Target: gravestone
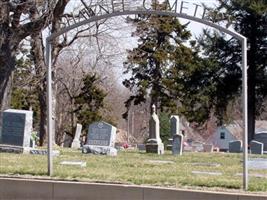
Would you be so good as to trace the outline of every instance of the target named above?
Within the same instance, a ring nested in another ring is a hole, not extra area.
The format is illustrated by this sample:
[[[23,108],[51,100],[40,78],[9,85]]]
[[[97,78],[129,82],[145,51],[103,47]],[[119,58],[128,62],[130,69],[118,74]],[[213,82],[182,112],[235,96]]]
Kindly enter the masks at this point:
[[[214,163],[200,163],[196,162],[198,163],[191,163],[192,166],[199,166],[212,167],[220,167],[221,165],[222,164]]]
[[[123,150],[124,148],[124,144],[119,142],[115,142],[115,148],[118,150]]]
[[[144,144],[137,144],[137,147],[139,151],[145,151],[146,149],[146,145]]]
[[[174,134],[176,135],[173,135],[172,151],[172,154],[175,155],[182,155],[183,145],[183,135],[179,134]]]
[[[253,140],[252,140],[250,144],[250,150],[252,154],[258,154],[263,155],[264,144],[260,142]]]
[[[263,143],[264,147],[263,152],[264,150],[267,154],[267,132],[263,132],[255,134],[254,139],[255,140],[259,142]]]
[[[36,143],[34,139],[31,138],[30,141],[30,147],[34,149],[36,147]]]
[[[38,138],[39,140],[37,131],[32,131],[30,141],[30,146],[33,150],[36,146],[36,142],[38,142]]]
[[[115,147],[116,133],[117,128],[105,122],[99,121],[101,122],[96,122],[90,125],[89,125],[86,145],[83,146],[82,152],[85,153],[91,153],[96,154],[107,155],[116,156],[117,154],[117,149],[113,148]]]
[[[171,138],[169,139],[168,140],[167,150],[172,150],[173,136],[177,134],[180,134],[180,123],[179,116],[175,115],[172,115],[170,119],[170,125],[171,131],[170,129],[171,133],[170,134]]]
[[[157,164],[175,164],[175,162],[174,161],[164,160],[148,160],[148,163]]]
[[[67,134],[65,131],[63,137],[63,141],[62,145],[63,147],[67,147],[67,148],[71,147],[72,142],[73,138],[68,134]]]
[[[248,174],[249,177],[264,178],[267,178],[267,175],[263,174],[259,174],[257,173],[255,174]],[[235,176],[243,176],[243,173],[236,173]]]
[[[192,174],[205,175],[206,176],[207,175],[216,176],[220,176],[223,174],[221,172],[217,172],[203,171],[192,171]]]
[[[203,143],[197,141],[193,141],[191,144],[192,148],[192,151],[195,152],[203,152],[204,151],[203,144]]]
[[[171,137],[175,135],[180,134],[180,123],[179,116],[175,115],[172,115],[170,119],[171,125]]]
[[[61,165],[76,166],[83,168],[86,167],[86,162],[82,161],[64,161],[60,162]]]
[[[229,152],[232,153],[240,153],[242,150],[242,141],[238,140],[234,140],[236,141],[230,141],[229,144]]]
[[[31,149],[30,152],[30,154],[39,155],[47,155],[48,153],[49,152],[45,149]],[[55,157],[60,155],[60,151],[58,150],[53,150],[52,152],[52,156]]]
[[[33,117],[33,112],[31,111],[22,110],[8,109],[2,113],[2,126],[0,136],[0,143],[1,147],[0,149],[4,151],[8,149],[9,152],[13,152],[9,149],[15,148],[19,152],[28,152],[30,148],[30,143],[32,131]]]
[[[82,130],[82,126],[81,124],[77,124],[76,129],[75,136],[73,141],[71,145],[71,148],[76,149],[82,148],[81,147],[80,137]]]
[[[248,161],[248,167],[249,169],[260,170],[267,170],[267,159],[261,158],[253,158],[249,160]]]
[[[156,113],[156,108],[154,104],[152,107],[152,115],[149,122],[149,138],[146,144],[146,151],[147,153],[151,153],[164,154],[164,146],[161,140],[160,136],[160,132],[159,119]]]
[[[248,167],[249,169],[260,170],[267,170],[267,159],[265,158],[255,158],[248,160]]]

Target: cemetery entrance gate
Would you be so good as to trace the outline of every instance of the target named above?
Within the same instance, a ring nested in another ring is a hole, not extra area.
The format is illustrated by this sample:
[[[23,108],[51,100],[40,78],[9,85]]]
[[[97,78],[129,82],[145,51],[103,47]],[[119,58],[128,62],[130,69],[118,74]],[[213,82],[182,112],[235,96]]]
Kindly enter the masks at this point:
[[[51,177],[53,173],[52,146],[52,138],[54,130],[52,124],[52,72],[51,49],[51,44],[54,39],[67,32],[81,26],[104,19],[118,16],[129,15],[135,15],[139,14],[144,15],[149,15],[170,16],[184,19],[200,23],[213,28],[230,35],[238,40],[242,45],[242,91],[243,123],[243,142],[244,146],[243,151],[243,189],[248,190],[248,169],[247,165],[248,155],[247,143],[248,129],[248,105],[247,101],[248,97],[247,90],[247,39],[242,35],[232,30],[227,29],[227,28],[211,22],[207,17],[208,10],[200,5],[195,3],[190,3],[185,1],[173,0],[167,0],[166,10],[158,10],[151,6],[154,0],[117,0],[97,1],[91,0],[90,6],[86,5],[83,0],[83,8],[77,13],[85,19],[78,21],[74,19],[68,21],[69,26],[64,28],[57,32],[50,35],[46,38],[46,51],[47,75],[47,103],[48,107],[47,114],[48,118],[47,122],[48,132],[48,173]],[[225,18],[225,16],[218,15],[217,17]],[[188,9],[193,7],[193,9]]]

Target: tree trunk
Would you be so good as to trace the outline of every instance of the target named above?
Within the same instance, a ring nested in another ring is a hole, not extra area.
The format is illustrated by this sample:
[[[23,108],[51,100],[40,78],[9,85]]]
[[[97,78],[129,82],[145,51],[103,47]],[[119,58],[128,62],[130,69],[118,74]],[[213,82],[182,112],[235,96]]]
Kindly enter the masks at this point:
[[[9,8],[8,4],[4,4],[0,6],[0,111],[3,111],[9,107],[11,98],[12,77],[13,71],[15,68],[15,55],[13,39],[13,33],[10,29],[9,24],[10,23],[9,16]]]
[[[41,146],[45,145],[45,141],[47,141],[46,137],[47,129],[46,123],[47,121],[47,115],[46,110],[47,112],[46,96],[46,92],[44,90],[40,89],[38,91],[38,96],[40,112],[40,120],[39,124],[40,138],[40,146]]]
[[[47,141],[47,128],[46,124],[47,120],[47,114],[46,87],[46,76],[47,70],[44,59],[45,58],[44,54],[44,50],[42,34],[41,32],[37,32],[36,34],[32,35],[32,54],[34,59],[35,67],[37,68],[36,73],[39,79],[41,84],[39,84],[38,93],[38,97],[40,105],[40,146],[44,145]],[[65,9],[66,5],[68,4],[69,0],[65,0],[61,1],[57,1],[53,16],[52,25],[52,33],[57,32],[60,28],[60,18]],[[55,42],[57,43],[53,42],[53,51],[52,50],[53,66],[56,62],[55,57],[59,55],[59,51],[54,51],[55,47],[54,46],[58,46],[58,38]],[[55,115],[56,99],[53,95],[53,128],[55,131],[55,119],[56,113]],[[38,17],[38,13],[36,12],[31,14],[31,16],[34,21]],[[56,138],[54,134],[52,137],[53,143],[55,143]],[[56,90],[54,87],[54,95],[56,94]],[[55,78],[55,73],[54,76]]]
[[[254,116],[255,112],[255,101],[253,97],[251,95],[248,101],[248,143],[249,143],[254,139],[255,131],[255,114]],[[250,89],[249,92],[247,93],[250,93]]]
[[[0,107],[1,111],[3,111],[9,107],[11,99],[11,94],[12,82],[13,72],[15,68],[15,53],[13,53],[11,49],[7,48],[9,47],[8,40],[7,42],[1,45],[0,56]],[[1,30],[1,26],[0,28]]]
[[[56,37],[52,42],[52,50],[51,54],[52,58],[52,78],[53,82],[52,89],[53,87],[52,102],[52,108],[53,106],[52,112],[53,124],[52,124],[54,132],[52,136],[53,144],[57,144],[54,142],[62,140],[59,138],[61,138],[59,130],[57,129],[56,122],[57,124],[56,117],[57,115],[56,110],[57,104],[57,100],[56,96],[58,87],[57,88],[56,73],[57,75],[56,63],[59,56],[60,52],[64,47],[65,46],[61,44],[59,37]],[[60,0],[62,1],[58,1],[54,10],[53,15],[51,34],[55,33],[61,30],[62,16],[65,10],[65,8],[70,0]]]
[[[255,95],[255,67],[252,65],[248,65],[250,66],[248,70],[248,144],[254,139],[255,131],[255,108],[256,104],[255,97],[256,93]]]
[[[250,143],[250,141],[254,139],[255,131],[255,122],[256,116],[255,118],[256,112],[256,95],[255,91],[256,83],[256,64],[257,40],[256,36],[253,31],[250,32],[252,33],[249,37],[250,48],[248,54],[248,143]],[[252,26],[251,30],[257,30],[257,24],[253,23],[250,25]],[[252,16],[251,22],[255,22],[257,20]]]
[[[12,82],[13,78],[13,74],[12,70],[8,69],[6,73],[3,73],[7,77],[3,78],[1,77],[0,84],[0,110],[1,112],[9,108],[10,106],[11,100]],[[0,69],[1,76],[2,76],[2,70]],[[5,68],[5,66],[1,66],[1,68]]]
[[[47,115],[46,90],[46,79],[45,75],[46,69],[44,59],[44,48],[42,42],[42,37],[41,33],[37,33],[37,34],[32,35],[32,44],[31,42],[32,49],[31,53],[33,57],[34,64],[35,64],[37,80],[38,78],[39,82],[39,83],[37,87],[40,113],[40,118],[39,127],[40,135],[39,133],[40,139],[40,146],[41,146],[45,145],[47,129],[46,125]]]

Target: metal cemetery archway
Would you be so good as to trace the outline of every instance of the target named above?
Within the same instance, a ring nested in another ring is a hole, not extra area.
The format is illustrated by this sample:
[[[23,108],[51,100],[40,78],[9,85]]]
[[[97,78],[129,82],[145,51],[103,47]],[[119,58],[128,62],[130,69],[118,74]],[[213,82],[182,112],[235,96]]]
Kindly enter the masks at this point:
[[[52,34],[46,38],[46,62],[48,66],[47,77],[47,101],[48,109],[47,114],[48,118],[47,122],[48,132],[48,174],[51,176],[53,173],[52,146],[52,136],[54,131],[52,127],[52,73],[51,50],[51,44],[54,39],[59,36],[71,30],[86,24],[100,20],[109,18],[117,16],[142,14],[143,15],[154,15],[169,16],[181,18],[200,23],[216,29],[220,31],[230,35],[237,39],[241,42],[242,46],[242,95],[243,119],[243,145],[244,143],[243,152],[243,189],[246,190],[248,189],[248,169],[247,165],[248,155],[248,146],[247,142],[248,130],[248,109],[248,105],[247,101],[248,97],[247,90],[247,39],[242,35],[236,32],[229,30],[226,28],[213,23],[204,18],[205,8],[203,12],[202,18],[196,17],[197,10],[200,5],[195,4],[194,14],[192,16],[187,14],[183,13],[187,8],[184,4],[189,2],[182,1],[178,12],[177,7],[177,1],[165,11],[148,8],[146,0],[141,0],[141,7],[130,8],[129,5],[132,0],[110,0],[110,7],[105,7],[108,5],[95,5],[99,8],[93,10],[89,7],[85,6],[87,15],[81,14],[86,18],[82,21],[76,22],[74,19],[74,23],[56,33]],[[98,16],[94,11],[98,10]],[[128,1],[128,4],[125,2]]]

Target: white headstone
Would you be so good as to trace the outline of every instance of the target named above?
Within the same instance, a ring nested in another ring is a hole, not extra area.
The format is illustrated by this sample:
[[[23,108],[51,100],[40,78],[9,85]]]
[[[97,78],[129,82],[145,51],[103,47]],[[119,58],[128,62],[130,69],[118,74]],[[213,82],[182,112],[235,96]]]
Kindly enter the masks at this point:
[[[78,149],[81,147],[80,137],[82,130],[82,126],[81,124],[77,124],[76,129],[75,136],[71,146],[71,148]]]
[[[151,118],[149,122],[149,139],[153,139],[157,142],[162,142],[160,136],[160,130],[159,119],[156,113],[155,109],[155,105],[152,106],[152,112],[153,110]]]
[[[175,115],[172,115],[170,119],[171,125],[171,138],[173,135],[180,134],[180,123],[179,116]]]
[[[64,165],[77,166],[82,167],[86,167],[86,162],[82,161],[63,161],[59,164]]]

